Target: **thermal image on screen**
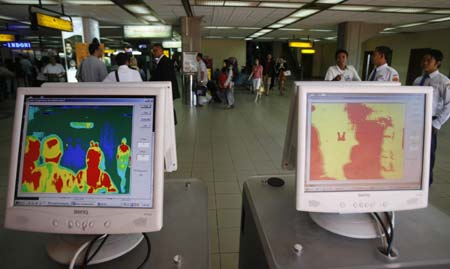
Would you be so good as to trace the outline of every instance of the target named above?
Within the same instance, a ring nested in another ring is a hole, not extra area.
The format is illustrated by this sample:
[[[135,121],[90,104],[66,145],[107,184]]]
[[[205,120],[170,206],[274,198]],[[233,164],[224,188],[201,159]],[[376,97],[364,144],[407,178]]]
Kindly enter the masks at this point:
[[[404,149],[403,149],[405,105],[397,103],[388,104],[384,103],[313,103],[311,107],[310,154],[310,179],[314,180],[385,179],[401,179],[403,175],[403,161]]]
[[[31,105],[28,110],[28,117],[24,148],[21,185],[21,192],[28,193],[55,193],[74,194],[78,193],[101,194],[128,194],[130,189],[130,181],[132,122],[133,106],[35,106]]]

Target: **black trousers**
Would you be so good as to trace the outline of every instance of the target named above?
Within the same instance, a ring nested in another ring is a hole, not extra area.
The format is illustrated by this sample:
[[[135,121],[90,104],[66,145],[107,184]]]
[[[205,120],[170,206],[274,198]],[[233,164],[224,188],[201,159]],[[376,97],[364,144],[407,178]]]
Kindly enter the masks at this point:
[[[432,132],[431,139],[430,158],[430,163],[429,180],[429,184],[430,186],[433,182],[433,170],[435,162],[435,154],[437,146],[437,133]]]

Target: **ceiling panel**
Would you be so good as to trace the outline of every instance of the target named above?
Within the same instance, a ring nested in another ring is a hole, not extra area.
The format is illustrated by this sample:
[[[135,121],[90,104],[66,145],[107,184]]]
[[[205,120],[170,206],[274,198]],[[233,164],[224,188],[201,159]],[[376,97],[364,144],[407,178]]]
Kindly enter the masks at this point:
[[[394,0],[396,1],[390,0],[379,0],[375,1],[371,0],[350,0],[346,2],[343,4],[365,5],[388,6],[412,7],[423,7],[446,8],[450,8],[450,1],[448,0]]]

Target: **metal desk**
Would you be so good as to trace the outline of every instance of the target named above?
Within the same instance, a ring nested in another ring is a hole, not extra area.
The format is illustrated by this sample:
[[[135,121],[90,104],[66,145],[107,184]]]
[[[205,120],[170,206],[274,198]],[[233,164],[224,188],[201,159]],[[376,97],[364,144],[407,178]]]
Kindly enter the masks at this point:
[[[240,245],[239,268],[244,269],[255,268],[259,269],[272,268],[281,268],[285,269],[294,268],[398,268],[450,268],[450,216],[430,205],[425,209],[406,211],[400,211],[396,213],[396,226],[394,247],[399,251],[399,257],[395,260],[390,261],[378,253],[376,249],[381,243],[379,239],[364,240],[348,238],[334,234],[323,229],[314,223],[306,212],[295,211],[295,199],[294,176],[279,176],[287,182],[284,186],[276,188],[264,183],[265,178],[254,178],[247,181],[244,186]],[[303,253],[298,257],[293,250],[293,246],[297,243],[303,246]]]
[[[160,232],[148,233],[152,246],[151,258],[147,263],[146,268],[210,269],[209,253],[207,191],[205,184],[196,179],[185,179],[181,180],[165,180],[164,217],[163,227]],[[0,232],[0,268],[4,269],[15,268],[67,268],[67,265],[58,264],[49,258],[46,252],[46,242],[49,234],[36,233],[7,230],[2,228]],[[101,264],[89,266],[89,268],[136,268],[144,259],[147,249],[144,239],[136,248],[123,256],[111,261]],[[178,254],[182,256],[182,265],[178,266],[174,264],[173,257]],[[190,182],[190,186],[186,188],[186,182]]]

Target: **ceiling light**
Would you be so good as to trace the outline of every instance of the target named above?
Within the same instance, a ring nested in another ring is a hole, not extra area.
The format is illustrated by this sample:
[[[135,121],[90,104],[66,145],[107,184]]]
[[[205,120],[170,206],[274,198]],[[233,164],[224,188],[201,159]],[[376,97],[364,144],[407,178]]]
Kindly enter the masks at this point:
[[[154,16],[150,15],[144,15],[146,16],[142,16],[142,18],[150,22],[157,22],[160,20]]]
[[[298,11],[291,15],[291,17],[305,17],[311,15],[320,11],[321,10],[315,9],[302,9]]]
[[[100,1],[82,0],[65,0],[64,3],[64,4],[68,3],[66,4],[83,5],[114,5],[114,3],[110,1],[104,0],[106,1],[100,0]]]
[[[268,27],[270,28],[280,28],[284,26],[284,24],[276,23],[277,24],[273,24]]]
[[[198,5],[213,6],[222,6],[224,5],[224,1],[200,1],[198,0],[195,2],[197,6]]]
[[[20,23],[28,25],[30,25],[32,24],[28,21],[19,21]]]
[[[263,29],[258,32],[263,33],[268,33],[274,30],[270,29]]]
[[[228,38],[233,39],[244,39],[244,37],[241,37],[231,36]]]
[[[10,4],[30,4],[28,5],[38,4],[38,1],[36,0],[1,0],[0,2]],[[48,5],[49,4],[58,4],[59,1],[53,0],[44,0],[40,3]]]
[[[327,4],[337,4],[342,2],[345,0],[319,0],[314,3]]]
[[[428,9],[422,8],[382,8],[377,10],[377,11],[388,12],[405,13],[420,13],[425,11]]]
[[[1,16],[0,14],[0,20],[17,20],[14,18],[6,16]]]
[[[387,28],[384,28],[384,31],[389,31],[395,29],[395,27],[391,27]]]
[[[238,27],[238,29],[247,30],[258,30],[261,28],[257,27]]]
[[[271,37],[260,37],[257,39],[266,40],[271,40],[275,38]]]
[[[380,34],[396,34],[396,32],[395,32],[381,31]]]
[[[216,29],[216,26],[204,26],[205,29]]]
[[[126,9],[127,9],[132,12],[136,14],[150,14],[150,11],[146,6],[142,5],[124,5]]]
[[[373,7],[369,6],[356,6],[344,5],[340,5],[338,6],[334,6],[330,8],[330,10],[347,11],[365,11],[373,9]]]
[[[411,27],[418,26],[426,24],[426,22],[420,22],[416,23],[413,23],[396,26],[399,28],[406,28]]]
[[[253,39],[251,38],[246,38],[243,40],[250,41]]]
[[[333,40],[337,39],[337,36],[333,36],[331,37],[326,37],[323,39],[329,40]]]
[[[270,2],[261,2],[258,7],[264,7],[281,8],[292,8],[296,9],[300,8],[306,4],[300,3],[288,3]]]
[[[233,29],[236,27],[226,26],[217,26],[216,29]]]
[[[441,18],[435,19],[428,21],[431,22],[438,22],[449,21],[450,19],[450,17],[445,17]]]
[[[279,23],[286,24],[290,24],[297,21],[299,19],[297,18],[287,18],[283,19],[277,22]]]
[[[303,29],[297,28],[283,28],[278,30],[289,31],[303,31]]]
[[[220,39],[224,37],[222,36],[206,36],[206,38],[215,39]]]
[[[290,38],[282,37],[277,39],[281,40],[288,40]]]
[[[439,10],[433,10],[428,12],[428,13],[439,14],[450,14],[450,9],[441,9]]]
[[[258,2],[253,2],[237,1],[225,1],[224,6],[235,6],[242,7],[253,6],[257,6]]]
[[[325,29],[308,29],[308,31],[315,32],[332,32],[335,30]]]

